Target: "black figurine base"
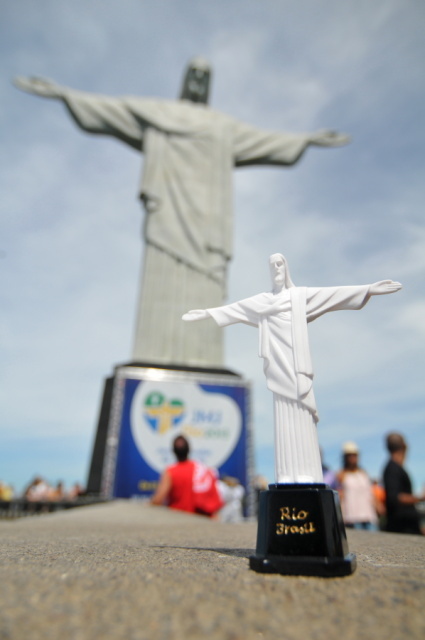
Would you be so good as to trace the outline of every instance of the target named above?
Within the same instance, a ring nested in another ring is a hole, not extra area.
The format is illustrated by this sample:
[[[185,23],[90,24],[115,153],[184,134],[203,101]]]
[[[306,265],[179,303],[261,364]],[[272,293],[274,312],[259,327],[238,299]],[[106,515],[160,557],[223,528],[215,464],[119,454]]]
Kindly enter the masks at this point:
[[[348,545],[342,517],[338,494],[325,484],[274,484],[260,494],[258,530],[256,553],[250,557],[250,568],[256,572],[327,577],[347,576],[354,572],[356,567],[355,555],[348,553]]]

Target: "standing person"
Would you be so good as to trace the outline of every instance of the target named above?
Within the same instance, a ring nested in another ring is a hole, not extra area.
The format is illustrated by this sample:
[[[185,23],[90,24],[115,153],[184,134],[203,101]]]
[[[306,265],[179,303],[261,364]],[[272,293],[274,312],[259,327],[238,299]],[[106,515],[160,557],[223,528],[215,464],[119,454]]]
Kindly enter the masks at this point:
[[[291,279],[287,262],[281,253],[270,255],[269,262],[273,290],[218,308],[192,310],[182,316],[184,321],[195,321],[212,317],[220,327],[240,322],[259,328],[259,352],[264,361],[263,366],[268,388],[273,392],[275,439],[275,474],[277,483],[323,483],[323,475],[317,433],[318,415],[313,390],[313,372],[309,347],[307,324],[327,312],[345,309],[361,309],[372,296],[394,293],[400,289],[402,284],[388,280],[366,285],[326,287],[296,287]]]
[[[378,527],[381,531],[385,530],[386,526],[386,497],[385,490],[381,483],[376,479],[372,479],[372,490],[374,495],[376,508],[378,519]]]
[[[413,534],[421,534],[419,513],[416,509],[415,505],[425,500],[425,495],[418,497],[412,494],[412,484],[409,475],[403,467],[407,452],[407,445],[402,435],[398,433],[389,433],[386,438],[386,445],[390,458],[384,470],[383,478],[386,495],[387,523],[386,530],[390,532]]]
[[[28,487],[24,490],[24,497],[29,501],[33,502],[44,501],[48,499],[51,489],[47,482],[40,476],[36,476]]]
[[[0,480],[0,501],[9,502],[13,499],[14,495],[14,493],[13,488],[9,485]]]
[[[16,78],[15,83],[18,88],[42,97],[60,100],[80,128],[87,132],[115,137],[144,155],[144,168],[139,190],[146,212],[143,229],[145,245],[142,287],[138,303],[133,359],[142,361],[210,366],[223,366],[223,339],[221,333],[213,323],[189,329],[178,321],[186,309],[202,306],[223,304],[226,294],[227,268],[232,256],[233,217],[232,212],[232,178],[234,168],[255,165],[288,166],[296,164],[310,146],[335,147],[349,143],[349,136],[330,131],[296,134],[264,130],[239,121],[208,106],[211,69],[206,61],[196,58],[188,65],[179,101],[140,97],[113,97],[77,91],[42,78]]]
[[[374,493],[373,492],[372,483],[367,474],[359,465],[359,450],[357,446],[354,442],[346,442],[343,446],[343,469],[337,474],[341,503],[341,507],[345,526],[349,528],[368,529],[376,528],[377,522],[377,512]]]
[[[50,492],[49,493],[49,499],[53,501],[58,501],[65,500],[67,497],[66,492],[65,494],[64,484],[62,481],[58,481],[55,488],[51,488]]]
[[[243,511],[243,501],[245,494],[245,489],[240,483],[238,479],[228,476],[224,476],[219,482],[219,491],[224,504],[219,513],[219,518],[221,522],[242,522],[244,518]]]
[[[170,508],[203,515],[213,516],[224,504],[219,494],[217,483],[217,479],[211,469],[200,463],[189,459],[190,448],[187,439],[181,435],[176,437],[173,443],[173,451],[177,459],[177,463],[168,467],[161,476],[157,489],[151,500],[151,504],[156,505],[167,504]]]

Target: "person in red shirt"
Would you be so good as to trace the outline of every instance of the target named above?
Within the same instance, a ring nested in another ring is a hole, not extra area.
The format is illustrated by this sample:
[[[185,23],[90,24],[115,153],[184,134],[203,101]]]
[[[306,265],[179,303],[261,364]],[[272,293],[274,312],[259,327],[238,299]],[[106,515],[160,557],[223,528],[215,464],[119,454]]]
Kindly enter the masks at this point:
[[[168,467],[161,476],[157,489],[151,499],[151,504],[156,505],[166,504],[171,508],[192,513],[198,513],[203,515],[212,516],[222,507],[223,503],[219,495],[216,479],[212,471],[202,464],[189,460],[190,447],[186,438],[180,435],[175,438],[173,445],[173,451],[177,459],[177,463]]]

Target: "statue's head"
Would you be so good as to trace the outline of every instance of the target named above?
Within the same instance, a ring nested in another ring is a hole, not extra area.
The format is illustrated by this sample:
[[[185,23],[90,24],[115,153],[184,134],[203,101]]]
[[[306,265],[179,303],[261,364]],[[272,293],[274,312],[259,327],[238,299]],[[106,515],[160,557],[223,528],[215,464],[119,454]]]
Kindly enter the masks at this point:
[[[210,83],[212,70],[208,62],[201,58],[194,58],[189,63],[184,78],[180,99],[188,100],[197,103],[208,104]]]
[[[279,253],[275,253],[270,256],[269,260],[270,272],[274,290],[280,290],[284,288],[290,288],[295,286],[291,278],[287,261],[283,255]]]

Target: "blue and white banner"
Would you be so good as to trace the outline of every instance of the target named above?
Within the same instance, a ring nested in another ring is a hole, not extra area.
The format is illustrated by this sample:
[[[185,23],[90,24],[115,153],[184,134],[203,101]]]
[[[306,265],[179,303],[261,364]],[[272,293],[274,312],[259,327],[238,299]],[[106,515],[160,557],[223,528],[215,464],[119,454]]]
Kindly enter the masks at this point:
[[[105,477],[103,493],[110,497],[121,497],[148,496],[152,494],[162,471],[175,460],[172,450],[172,444],[176,436],[182,434],[188,439],[191,449],[190,457],[216,469],[220,474],[235,477],[248,489],[250,480],[251,450],[249,417],[250,393],[249,385],[236,376],[206,374],[166,372],[164,376],[150,377],[149,370],[123,369],[117,379],[112,411],[112,425],[108,436],[109,446],[106,463],[107,472]]]

